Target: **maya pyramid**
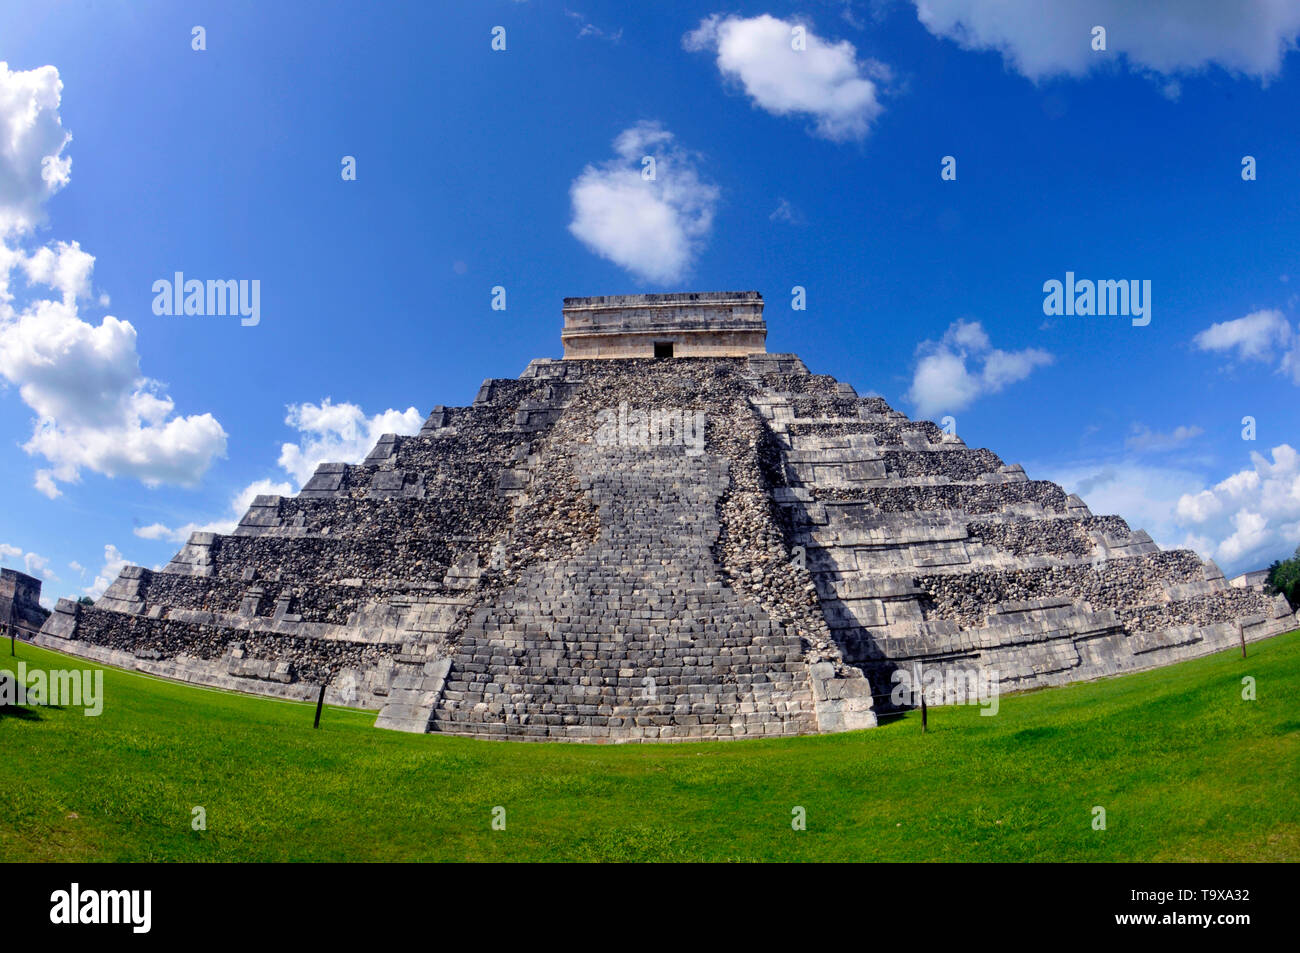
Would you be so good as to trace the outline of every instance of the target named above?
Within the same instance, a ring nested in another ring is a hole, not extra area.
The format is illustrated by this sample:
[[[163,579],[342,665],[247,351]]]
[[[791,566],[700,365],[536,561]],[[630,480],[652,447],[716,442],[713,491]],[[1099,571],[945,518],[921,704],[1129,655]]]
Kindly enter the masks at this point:
[[[324,463],[296,497],[259,496],[231,535],[196,533],[161,572],[129,566],[92,607],[61,599],[36,641],[79,655],[195,683],[314,700],[378,709],[381,727],[517,739],[618,742],[743,737],[837,731],[873,726],[899,669],[980,671],[1011,691],[1149,668],[1268,637],[1295,625],[1284,598],[1229,584],[1217,567],[1186,550],[1164,550],[1118,516],[1094,516],[1082,500],[925,421],[916,421],[785,354],[766,354],[761,295],[737,292],[566,298],[563,359],[534,359],[517,379],[487,379],[470,407],[435,407],[417,436],[384,435],[362,464]]]

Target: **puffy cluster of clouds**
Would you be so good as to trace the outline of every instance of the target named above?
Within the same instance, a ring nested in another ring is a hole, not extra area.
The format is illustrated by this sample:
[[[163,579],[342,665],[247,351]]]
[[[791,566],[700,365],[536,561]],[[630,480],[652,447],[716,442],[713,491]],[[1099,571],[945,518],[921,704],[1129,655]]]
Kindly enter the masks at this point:
[[[720,74],[728,81],[736,83],[756,106],[776,116],[804,116],[812,119],[814,134],[833,141],[863,140],[881,110],[878,82],[889,78],[888,68],[874,61],[859,61],[855,47],[848,41],[831,42],[815,34],[809,25],[764,14],[749,18],[716,14],[706,18],[682,39],[686,50],[714,53]]]
[[[50,559],[31,551],[24,551],[21,547],[8,543],[0,543],[0,564],[9,563],[17,563],[22,565],[22,571],[30,575],[38,576],[48,581],[55,582],[60,581],[58,576],[49,568]]]
[[[1214,324],[1194,337],[1193,342],[1199,350],[1223,355],[1232,363],[1261,363],[1274,366],[1276,371],[1287,376],[1296,384],[1300,384],[1300,329],[1294,329],[1279,309],[1257,310],[1240,318]]]
[[[44,219],[44,202],[70,180],[71,160],[61,154],[69,139],[59,118],[62,84],[54,67],[15,73],[0,62],[0,379],[15,387],[35,416],[32,435],[23,448],[49,464],[35,472],[35,487],[52,498],[61,494],[60,484],[78,481],[83,468],[109,476],[134,477],[149,485],[168,483],[193,485],[226,450],[227,434],[212,414],[180,415],[160,384],[141,373],[134,325],[107,314],[96,324],[83,319],[80,308],[92,299],[93,257],[76,242],[53,242],[27,252],[21,244]],[[14,277],[24,278],[27,289],[39,286],[53,290],[54,297],[28,296],[20,305],[15,298]]]
[[[591,251],[623,268],[641,280],[663,284],[677,283],[687,274],[711,230],[720,190],[699,174],[696,157],[678,145],[672,133],[657,122],[643,121],[623,131],[613,142],[615,157],[598,165],[588,165],[569,187],[573,215],[568,230]],[[647,156],[654,160],[652,165],[644,161]]]
[[[920,417],[929,417],[963,409],[985,394],[999,392],[1009,385],[1027,378],[1036,368],[1050,364],[1054,359],[1050,353],[1036,348],[1009,351],[993,348],[990,339],[980,323],[960,320],[951,325],[939,341],[926,341],[919,345],[911,385],[906,396]]]
[[[1271,449],[1271,457],[1252,451],[1251,465],[1210,486],[1179,495],[1175,515],[1188,528],[1184,543],[1227,565],[1254,569],[1290,552],[1300,540],[1300,455],[1287,443]],[[1262,365],[1300,386],[1300,327],[1293,327],[1279,309],[1260,309],[1236,319],[1213,324],[1192,338],[1196,349],[1224,357],[1228,370],[1240,365]]]
[[[84,594],[93,599],[97,599],[104,591],[131,562],[113,544],[106,544],[104,548],[103,563],[93,582],[83,589]]]
[[[47,461],[35,474],[35,487],[53,499],[85,469],[111,477],[132,477],[152,486],[164,483],[193,486],[226,451],[227,434],[212,414],[180,415],[161,384],[141,372],[136,329],[129,321],[105,314],[96,324],[81,313],[89,306],[108,307],[108,298],[93,291],[94,257],[74,241],[55,241],[31,247],[34,230],[45,222],[45,202],[70,182],[71,159],[63,153],[70,140],[59,115],[63,85],[54,66],[16,73],[0,62],[0,380],[14,388],[34,415],[33,431],[23,450]],[[256,494],[291,494],[322,460],[358,461],[383,432],[414,433],[423,421],[415,408],[366,416],[357,405],[333,403],[291,405],[286,422],[300,431],[300,441],[282,445],[279,463],[296,482],[262,478],[235,494],[226,519],[174,528],[158,523],[135,530],[141,538],[182,542],[195,530],[230,531]],[[107,543],[96,579],[82,592],[98,597],[128,562],[117,546]],[[21,562],[25,570],[56,582],[47,558],[8,543],[0,544],[0,558]]]
[[[308,402],[288,406],[285,424],[299,431],[300,441],[282,443],[278,463],[292,481],[263,478],[249,484],[232,497],[227,512],[221,518],[206,522],[193,522],[173,527],[160,522],[136,528],[135,535],[145,539],[184,543],[193,532],[231,533],[257,495],[292,495],[307,481],[321,462],[360,463],[384,433],[407,435],[418,433],[424,418],[414,406],[402,411],[392,409],[367,416],[360,406],[350,402],[334,403],[327,398],[318,404]]]
[[[1206,479],[1203,465],[1191,459],[1160,462],[1133,454],[1106,463],[1084,462],[1055,467],[1030,467],[1032,476],[1047,478],[1080,495],[1095,513],[1120,514],[1135,528],[1146,529],[1162,547],[1191,548],[1204,558],[1215,560],[1228,575],[1265,566],[1273,560],[1290,554],[1300,542],[1300,454],[1285,442],[1265,453],[1251,452],[1249,465],[1216,482]],[[1165,450],[1164,446],[1140,448]]]
[[[1289,553],[1300,540],[1300,454],[1287,443],[1272,448],[1270,457],[1258,452],[1251,452],[1251,466],[1235,473],[1210,487],[1180,495],[1176,505],[1176,515],[1189,529],[1186,544],[1226,564],[1248,568]]]
[[[1002,0],[913,0],[919,20],[933,35],[952,40],[965,49],[998,51],[1011,69],[1034,81],[1058,75],[1081,76],[1120,55],[1138,72],[1170,77],[1202,70],[1212,65],[1266,81],[1278,74],[1285,52],[1295,47],[1300,31],[1300,5],[1293,0],[1240,0],[1234,3],[1194,2],[1183,0]],[[1093,51],[1091,31],[1097,25],[1106,29],[1107,52]]]
[[[138,537],[150,540],[165,540],[177,543],[185,543],[193,532],[232,533],[240,519],[258,495],[291,495],[295,490],[288,482],[276,482],[269,478],[253,482],[232,497],[227,515],[221,519],[201,523],[193,522],[174,527],[159,522],[136,528],[132,531]]]
[[[72,160],[62,153],[72,136],[63,128],[59,113],[62,85],[57,69],[50,66],[28,71],[10,71],[7,62],[0,61],[0,236],[29,232],[44,219],[44,202],[68,184]]]
[[[1184,453],[1182,462],[1153,462],[1142,455],[1179,451],[1205,432],[1197,425],[1180,425],[1165,433],[1136,423],[1125,441],[1126,457],[1106,463],[1079,463],[1045,471],[1045,476],[1080,494],[1095,512],[1118,513],[1136,527],[1146,528],[1161,546],[1190,548],[1219,564],[1229,574],[1264,567],[1274,559],[1289,555],[1300,541],[1300,455],[1289,443],[1281,443],[1266,453],[1251,451],[1248,465],[1217,481],[1206,477],[1204,461]],[[1264,309],[1212,325],[1194,336],[1191,344],[1200,351],[1221,356],[1229,370],[1240,365],[1271,367],[1273,371],[1300,385],[1300,333],[1278,309]]]
[[[418,433],[425,419],[414,406],[402,411],[391,409],[368,417],[358,405],[346,402],[335,405],[327,398],[319,404],[306,403],[289,406],[285,423],[305,435],[300,443],[283,443],[278,463],[302,486],[321,462],[336,461],[355,463],[362,461],[382,435],[389,433],[408,435]]]
[[[1026,462],[1026,470],[1030,478],[1047,479],[1082,497],[1095,514],[1119,514],[1135,529],[1145,529],[1163,548],[1180,545],[1188,533],[1177,518],[1176,507],[1179,497],[1205,486],[1204,478],[1195,467],[1166,462],[1149,462],[1136,457],[1127,457],[1103,462],[1085,460],[1057,465],[1037,466]]]

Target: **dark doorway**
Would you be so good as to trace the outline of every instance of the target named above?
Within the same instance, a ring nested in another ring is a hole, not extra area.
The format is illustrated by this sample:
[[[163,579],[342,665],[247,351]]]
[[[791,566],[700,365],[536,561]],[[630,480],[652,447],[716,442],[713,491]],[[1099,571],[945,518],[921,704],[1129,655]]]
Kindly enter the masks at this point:
[[[654,356],[656,359],[667,358],[672,358],[674,346],[672,342],[655,342],[654,347]]]

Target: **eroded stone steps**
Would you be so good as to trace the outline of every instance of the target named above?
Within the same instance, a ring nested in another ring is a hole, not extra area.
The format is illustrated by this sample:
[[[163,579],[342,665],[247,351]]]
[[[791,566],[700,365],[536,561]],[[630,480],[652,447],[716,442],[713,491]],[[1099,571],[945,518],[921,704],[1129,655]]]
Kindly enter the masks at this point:
[[[160,573],[132,567],[122,573],[97,604],[101,608],[124,613],[220,625],[224,627],[283,635],[365,642],[398,640],[402,630],[433,633],[446,633],[460,608],[468,603],[464,592],[440,585],[404,586],[385,589],[353,580],[348,584],[330,585],[273,581],[239,580]]]
[[[1027,643],[1048,642],[1062,638],[1091,638],[1100,633],[1118,633],[1138,640],[1129,645],[1130,651],[1144,652],[1143,639],[1163,648],[1172,643],[1161,633],[1184,632],[1241,621],[1259,631],[1282,632],[1290,623],[1290,608],[1257,593],[1231,588],[1217,589],[1205,582],[1156,587],[1146,592],[1137,604],[1101,599],[1082,599],[1075,593],[1038,594],[1035,598],[1002,601],[982,606],[976,621],[937,617],[924,610],[926,596],[910,603],[899,585],[894,601],[865,599],[827,600],[832,607],[832,626],[848,660],[855,662],[922,658],[960,653],[1002,652]]]
[[[335,665],[362,667],[368,661],[391,658],[399,647],[395,644],[311,638],[233,628],[215,623],[135,615],[73,604],[76,622],[77,641],[131,654],[138,658],[159,659],[182,653],[200,660],[212,661],[230,657],[233,642],[243,646],[237,660],[253,661],[259,652],[274,655],[277,643],[291,640],[299,651],[299,669],[312,675],[315,667]],[[291,681],[294,673],[286,670],[284,681]]]
[[[736,699],[752,700],[757,707],[748,723],[757,726],[788,722],[792,713],[806,729],[815,723],[814,703],[802,662],[802,642],[724,584],[710,549],[720,527],[712,504],[727,487],[726,465],[720,459],[612,448],[584,453],[582,475],[600,509],[600,536],[594,547],[574,560],[533,569],[499,601],[530,607],[521,611],[489,607],[477,612],[460,640],[442,704],[433,722],[436,729],[515,734],[534,716],[555,714],[547,729],[598,737],[623,734],[627,728],[674,728],[696,737],[747,724]],[[625,724],[619,709],[636,706],[647,679],[666,692],[701,696],[691,705],[704,705],[673,724],[669,713],[645,717],[670,718],[669,723]]]
[[[376,727],[424,734],[430,730],[432,716],[444,692],[452,660],[448,657],[430,657],[416,653],[399,654],[393,679],[389,687],[386,702],[375,722]]]
[[[471,501],[489,494],[490,490],[499,489],[498,479],[502,472],[519,468],[521,464],[516,451],[527,449],[527,444],[519,443],[501,460],[477,460],[462,458],[457,460],[455,473],[420,467],[417,463],[410,463],[401,468],[355,468],[346,472],[333,470],[331,464],[322,464],[305,486],[298,499],[337,501],[385,501],[389,500],[460,499]]]
[[[232,535],[272,535],[291,530],[295,535],[344,537],[379,532],[429,532],[455,536],[468,535],[494,523],[503,523],[510,518],[513,506],[492,488],[485,489],[481,483],[473,486],[473,494],[429,496],[419,499],[361,499],[303,500],[270,496],[257,496]]]
[[[411,534],[396,538],[340,536],[224,536],[207,546],[201,557],[176,558],[166,567],[173,572],[188,572],[238,580],[251,568],[262,578],[277,577],[280,581],[331,582],[360,577],[371,578],[380,581],[437,583],[445,577],[463,548],[460,544],[423,534]]]

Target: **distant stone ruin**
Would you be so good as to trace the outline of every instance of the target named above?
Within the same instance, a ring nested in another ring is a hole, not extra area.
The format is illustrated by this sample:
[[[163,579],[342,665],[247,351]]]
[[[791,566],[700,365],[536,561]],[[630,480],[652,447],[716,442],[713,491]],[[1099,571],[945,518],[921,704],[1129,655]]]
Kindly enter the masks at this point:
[[[41,581],[33,576],[7,568],[0,568],[0,627],[0,634],[7,635],[9,626],[16,628],[20,637],[30,638],[40,630],[51,612],[40,605]]]
[[[765,354],[761,296],[749,292],[565,299],[564,360],[534,359],[518,379],[487,379],[470,407],[435,407],[418,436],[384,435],[362,464],[322,464],[296,497],[259,496],[231,535],[196,533],[161,572],[129,566],[92,608],[62,599],[37,641],[79,655],[202,684],[313,701],[325,681],[329,703],[378,708],[381,727],[514,739],[623,742],[788,735],[871,727],[888,700],[895,671],[921,663],[930,671],[994,675],[1003,690],[1030,688],[1156,667],[1277,634],[1296,625],[1286,602],[1256,586],[1236,587],[1190,551],[1164,551],[1117,516],[1094,516],[1082,500],[944,432],[807,368],[794,354]],[[663,421],[702,421],[703,444],[648,433]]]

